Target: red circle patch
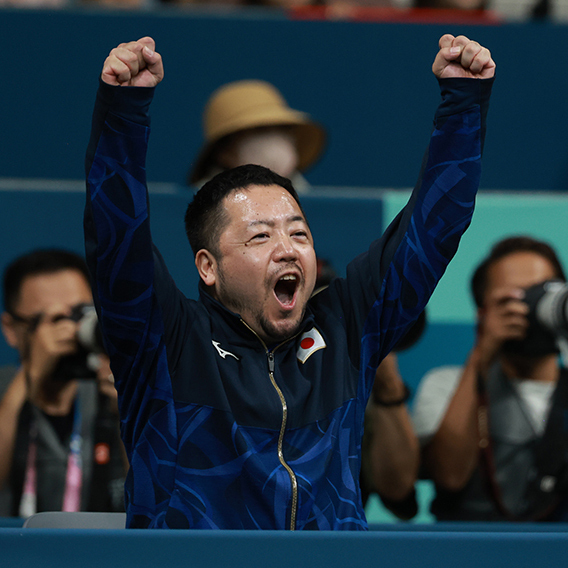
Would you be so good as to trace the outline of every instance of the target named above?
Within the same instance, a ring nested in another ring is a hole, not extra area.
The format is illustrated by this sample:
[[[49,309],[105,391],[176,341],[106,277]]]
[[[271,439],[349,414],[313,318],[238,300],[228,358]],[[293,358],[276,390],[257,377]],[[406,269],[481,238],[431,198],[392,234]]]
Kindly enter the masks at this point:
[[[110,460],[110,449],[108,443],[97,443],[94,448],[95,462],[99,465],[103,465],[107,464]]]
[[[302,340],[300,345],[302,349],[308,349],[312,347],[315,343],[314,339],[310,337],[307,337]]]

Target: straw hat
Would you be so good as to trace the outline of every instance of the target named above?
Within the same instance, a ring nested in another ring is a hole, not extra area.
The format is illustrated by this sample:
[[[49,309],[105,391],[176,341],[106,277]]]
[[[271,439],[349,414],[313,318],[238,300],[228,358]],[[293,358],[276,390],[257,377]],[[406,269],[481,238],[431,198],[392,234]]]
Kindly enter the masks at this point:
[[[204,110],[203,123],[205,143],[189,175],[190,184],[195,184],[207,175],[210,161],[216,145],[219,141],[228,135],[253,128],[267,126],[291,125],[295,127],[299,159],[298,170],[302,171],[309,167],[320,157],[325,143],[326,133],[322,126],[312,121],[308,114],[291,109],[279,91],[269,83],[258,80],[245,80],[226,84],[215,91],[208,100]]]

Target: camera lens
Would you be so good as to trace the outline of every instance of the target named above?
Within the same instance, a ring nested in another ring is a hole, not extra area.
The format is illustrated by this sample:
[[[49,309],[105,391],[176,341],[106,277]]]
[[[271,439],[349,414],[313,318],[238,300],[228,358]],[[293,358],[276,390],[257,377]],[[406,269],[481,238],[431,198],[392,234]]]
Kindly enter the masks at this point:
[[[78,323],[77,335],[77,339],[81,346],[90,351],[96,353],[103,353],[104,349],[101,332],[96,312],[94,306],[84,306],[82,309],[82,315]]]
[[[559,281],[549,281],[542,284],[543,294],[536,303],[535,310],[537,320],[544,326],[557,334],[568,335],[568,286],[565,282]]]

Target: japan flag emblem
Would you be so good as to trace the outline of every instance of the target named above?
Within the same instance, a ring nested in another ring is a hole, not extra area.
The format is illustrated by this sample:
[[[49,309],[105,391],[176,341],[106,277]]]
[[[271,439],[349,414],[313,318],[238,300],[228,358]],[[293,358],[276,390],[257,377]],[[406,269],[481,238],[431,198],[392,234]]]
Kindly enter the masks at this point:
[[[301,336],[297,354],[297,359],[303,363],[315,352],[326,347],[325,341],[319,331],[315,327],[310,330]]]

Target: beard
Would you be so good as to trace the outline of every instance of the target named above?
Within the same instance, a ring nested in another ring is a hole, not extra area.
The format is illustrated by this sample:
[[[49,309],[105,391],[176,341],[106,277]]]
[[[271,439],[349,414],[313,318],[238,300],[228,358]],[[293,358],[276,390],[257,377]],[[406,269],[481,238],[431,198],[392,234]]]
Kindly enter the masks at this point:
[[[293,336],[299,328],[305,314],[306,306],[304,305],[298,317],[291,314],[285,319],[286,325],[280,319],[278,323],[272,321],[267,317],[263,306],[263,302],[257,299],[252,303],[249,297],[230,289],[227,283],[227,279],[220,262],[218,268],[219,287],[218,296],[218,300],[226,307],[232,311],[240,315],[247,325],[264,341],[269,344],[279,343]],[[270,283],[265,281],[265,289],[270,290]],[[242,317],[242,313],[249,314],[247,318]]]
[[[300,316],[296,318],[296,321],[289,319],[287,324],[284,329],[282,326],[277,326],[266,318],[263,314],[258,314],[258,321],[265,335],[266,340],[271,343],[279,343],[295,335],[299,328],[305,312],[305,307]]]

